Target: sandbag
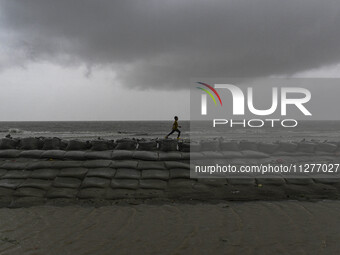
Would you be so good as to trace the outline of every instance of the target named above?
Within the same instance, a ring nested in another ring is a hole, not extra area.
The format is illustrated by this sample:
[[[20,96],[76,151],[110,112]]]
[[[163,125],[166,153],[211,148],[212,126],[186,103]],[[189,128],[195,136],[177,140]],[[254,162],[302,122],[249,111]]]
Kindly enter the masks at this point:
[[[60,149],[62,150],[66,150],[66,149],[68,145],[68,141],[66,140],[61,140],[60,143]]]
[[[224,158],[224,156],[222,152],[214,151],[204,151],[203,153],[202,151],[203,157],[204,158],[211,159],[215,159]]]
[[[79,178],[65,177],[56,177],[54,180],[53,185],[54,187],[63,188],[70,188],[75,189],[79,188],[81,184],[81,180],[77,179]]]
[[[83,180],[82,184],[82,188],[105,188],[109,186],[111,181],[110,179],[98,177],[87,177]]]
[[[168,180],[169,178],[169,170],[156,170],[152,169],[154,170],[143,170],[142,173],[142,179],[153,179]]]
[[[85,177],[85,176],[88,171],[88,169],[86,168],[78,167],[76,168],[65,168],[61,169],[58,175],[58,176],[63,177],[69,177],[81,179]]]
[[[203,153],[201,152],[190,152],[189,159],[189,160],[198,159],[202,158],[203,157]]]
[[[75,198],[78,191],[77,189],[67,188],[58,188],[54,187],[50,189],[49,189],[46,196],[48,197],[46,198]]]
[[[174,179],[175,178],[185,178],[189,179],[190,177],[190,171],[189,169],[175,168],[170,170],[170,178]]]
[[[185,152],[190,152],[190,142],[180,142],[179,144],[178,142],[178,147],[180,151]]]
[[[19,155],[19,157],[26,158],[40,158],[42,156],[43,152],[44,151],[38,150],[29,150],[25,151],[21,151]]]
[[[92,141],[91,142],[91,150],[96,151],[100,151],[109,150],[114,148],[114,144],[112,139],[112,141],[104,140],[94,140]]]
[[[99,160],[89,160],[84,162],[83,165],[84,167],[89,168],[103,168],[103,167],[105,168],[110,166],[113,162],[114,161],[101,159]]]
[[[0,149],[16,149],[17,146],[19,142],[18,140],[6,138],[2,138],[0,141]]]
[[[160,140],[158,141],[159,145],[159,150],[164,151],[176,151],[177,149],[177,142],[176,140],[168,139],[163,139],[165,140]]]
[[[148,160],[155,161],[159,159],[158,152],[150,151],[134,151],[133,154],[133,158],[135,159],[144,160]]]
[[[295,152],[297,150],[298,146],[298,144],[297,143],[287,142],[280,142],[279,145],[279,149],[280,151],[289,152]]]
[[[9,149],[5,150],[0,150],[0,158],[15,158],[19,157],[20,153],[20,150],[12,149]]]
[[[167,182],[162,180],[140,180],[140,187],[143,189],[159,189],[161,190],[166,189],[167,185]]]
[[[86,151],[67,151],[66,153],[65,151],[64,158],[69,159],[81,160],[85,160],[86,159],[85,155]]]
[[[201,140],[200,144],[201,146],[201,150],[204,151],[219,151],[220,149],[219,144],[219,140]]]
[[[255,151],[258,150],[258,144],[256,142],[246,141],[240,141],[240,146],[241,150],[251,150]]]
[[[111,167],[118,168],[127,168],[136,169],[138,165],[139,162],[136,160],[119,160],[117,161],[113,161]],[[143,162],[142,160],[141,162]]]
[[[108,168],[91,168],[93,169],[88,169],[87,175],[85,176],[90,177],[99,177],[111,179],[115,175],[116,171],[116,169]]]
[[[85,188],[83,189],[82,189],[78,192],[77,197],[81,199],[101,199],[105,198],[106,189],[102,188]]]
[[[114,150],[112,153],[112,159],[118,160],[127,159],[131,159],[133,158],[133,154],[134,152],[130,150]]]
[[[121,188],[124,189],[131,189],[133,190],[138,188],[139,186],[139,180],[129,179],[112,179],[111,183],[111,187],[115,189]]]
[[[190,169],[190,163],[187,163],[175,161],[164,161],[166,169],[182,168],[183,169]]]
[[[52,138],[45,138],[43,141],[43,145],[42,149],[45,150],[58,150],[60,149],[61,139],[57,138],[58,137],[54,137]]]
[[[181,160],[182,158],[182,153],[177,151],[172,151],[174,152],[159,152],[159,160]]]
[[[84,163],[84,161],[70,160],[54,160],[52,161],[47,161],[52,163],[51,164],[49,168],[60,168],[58,169],[65,168],[73,168],[82,167]],[[85,162],[87,162],[86,160]]]
[[[108,151],[89,151],[85,152],[85,158],[90,159],[111,159],[112,157],[112,151],[110,150],[106,150]]]
[[[1,168],[9,170],[22,170],[26,169],[27,165],[30,163],[23,161],[8,160],[8,161],[6,160],[2,165],[1,163]]]
[[[27,178],[31,175],[31,171],[25,170],[9,170],[11,171],[7,171],[7,173],[3,176],[0,178],[5,179],[25,179]]]
[[[265,158],[269,157],[269,155],[265,153],[257,151],[248,150],[244,150],[243,152],[242,150],[242,155],[246,158]]]
[[[154,151],[157,150],[158,146],[157,147],[157,142],[154,140],[142,140],[138,141],[138,150],[150,151]]]
[[[31,170],[46,168],[50,169],[52,168],[56,168],[58,167],[54,167],[54,162],[52,161],[32,161],[27,164],[26,169]]]
[[[163,161],[139,161],[138,164],[138,169],[164,169],[164,170],[166,169]]]
[[[66,152],[63,150],[46,150],[48,151],[44,151],[41,155],[42,158],[60,159],[63,159]]]
[[[301,142],[300,144],[299,142],[298,149],[300,151],[309,153],[313,153],[315,148],[315,144],[314,143],[306,142]]]
[[[183,152],[199,152],[201,149],[201,144],[199,142],[193,141],[184,141],[179,143],[178,144],[179,150]]]
[[[26,138],[22,138],[20,141],[20,149],[23,150],[34,150],[41,149],[41,145],[40,147],[41,142],[40,139],[32,137],[28,137]]]
[[[116,141],[117,145],[115,148],[115,149],[120,150],[135,150],[137,145],[137,144],[136,140],[132,139],[120,139]]]
[[[240,149],[239,143],[236,141],[220,141],[220,147],[222,151],[239,151]]]
[[[318,143],[315,149],[318,151],[331,152],[333,152],[337,150],[337,146],[336,144],[328,143]]]
[[[66,150],[74,151],[75,150],[86,150],[89,148],[89,144],[90,145],[88,141],[84,142],[86,141],[73,140],[70,140],[67,145]]]
[[[220,153],[222,153],[224,158],[228,159],[237,158],[241,158],[245,156],[239,151],[223,151]]]
[[[115,175],[115,179],[140,179],[141,177],[141,172],[140,170],[132,169],[122,168],[118,168]]]
[[[45,190],[49,189],[49,188],[52,184],[53,183],[49,180],[35,179],[26,179],[25,181],[21,183],[19,187],[28,187],[41,189]]]
[[[279,144],[269,143],[259,143],[258,146],[258,150],[262,152],[269,153],[273,153],[279,148]]]
[[[188,152],[181,152],[181,160],[190,160],[190,154],[192,153]]]
[[[15,189],[25,181],[25,179],[1,179],[0,182],[0,187],[3,188]]]
[[[58,175],[60,171],[57,169],[50,169],[46,168],[48,169],[37,169],[30,172],[32,172],[30,176],[30,178],[35,179],[48,179],[53,180]]]
[[[23,187],[19,188],[12,194],[16,197],[44,197],[44,196],[46,193],[46,191],[41,189],[28,187]]]

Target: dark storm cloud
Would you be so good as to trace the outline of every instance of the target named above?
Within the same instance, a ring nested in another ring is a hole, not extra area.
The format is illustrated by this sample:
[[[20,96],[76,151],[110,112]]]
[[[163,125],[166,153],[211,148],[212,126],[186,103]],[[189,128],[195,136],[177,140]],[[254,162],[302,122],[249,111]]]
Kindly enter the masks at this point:
[[[24,56],[18,57],[17,62],[46,60],[64,65],[70,64],[74,65],[85,64],[90,75],[92,67],[109,66],[116,70],[120,80],[125,86],[145,88],[149,87],[162,89],[183,87],[189,83],[191,77],[242,77],[290,74],[309,69],[340,62],[340,3],[336,0],[246,0],[203,1],[197,0],[188,1],[178,0],[115,1],[71,0],[27,0],[23,1],[7,0],[0,2],[2,34],[6,33],[11,39],[7,46],[13,51],[25,52]]]

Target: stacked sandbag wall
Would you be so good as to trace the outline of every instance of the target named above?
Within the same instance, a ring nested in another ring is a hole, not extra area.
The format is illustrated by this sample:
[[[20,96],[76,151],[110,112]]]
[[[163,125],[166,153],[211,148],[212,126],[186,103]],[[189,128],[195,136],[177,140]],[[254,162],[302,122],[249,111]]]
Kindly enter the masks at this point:
[[[168,139],[164,140],[131,139],[80,141],[76,140],[66,141],[56,138],[37,138],[9,139],[5,138],[0,140],[0,206],[7,207],[17,207],[41,204],[70,204],[87,203],[110,204],[123,200],[132,200],[145,201],[149,199],[160,199],[164,201],[186,200],[212,201],[221,199],[226,200],[250,200],[263,199],[267,200],[286,199],[338,199],[340,192],[340,183],[339,179],[324,178],[320,179],[310,178],[299,179],[269,178],[248,178],[240,179],[232,178],[194,179],[190,178],[190,157],[201,158],[207,157],[227,159],[231,162],[274,162],[279,160],[296,162],[302,159],[307,160],[317,157],[324,157],[330,160],[337,160],[339,143],[333,142],[308,142],[304,141],[295,143],[282,142],[272,143],[261,143],[246,141],[225,141],[220,139],[206,140],[199,142],[180,141]]]

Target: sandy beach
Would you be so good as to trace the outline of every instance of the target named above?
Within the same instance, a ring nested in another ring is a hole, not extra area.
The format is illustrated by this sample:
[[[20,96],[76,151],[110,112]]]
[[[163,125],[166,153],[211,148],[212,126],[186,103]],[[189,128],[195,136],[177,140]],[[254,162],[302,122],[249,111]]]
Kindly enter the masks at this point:
[[[99,208],[74,206],[64,207],[45,206],[14,209],[0,209],[0,254],[337,254],[340,248],[338,240],[340,229],[340,201],[299,202],[295,201],[281,201],[279,202],[229,202],[217,204],[179,204],[112,206]]]

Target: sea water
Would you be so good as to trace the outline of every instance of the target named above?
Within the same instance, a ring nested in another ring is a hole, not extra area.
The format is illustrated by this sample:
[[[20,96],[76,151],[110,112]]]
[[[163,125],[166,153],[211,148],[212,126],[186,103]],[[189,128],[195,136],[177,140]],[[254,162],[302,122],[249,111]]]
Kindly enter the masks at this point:
[[[0,122],[0,138],[9,134],[13,137],[59,137],[65,139],[96,139],[99,137],[104,139],[135,138],[164,138],[171,130],[173,121],[168,121],[61,121],[31,122],[27,121],[23,122]],[[210,128],[211,122],[201,123],[198,126],[196,122],[184,121],[179,121],[182,138],[186,138],[199,139],[221,137],[230,140],[274,141],[278,140],[293,141],[298,141],[304,139],[308,140],[331,141],[340,141],[340,121],[299,121],[299,125],[293,128],[275,127],[276,128],[266,127],[256,128],[242,127],[215,129]],[[171,136],[176,138],[176,133]]]

